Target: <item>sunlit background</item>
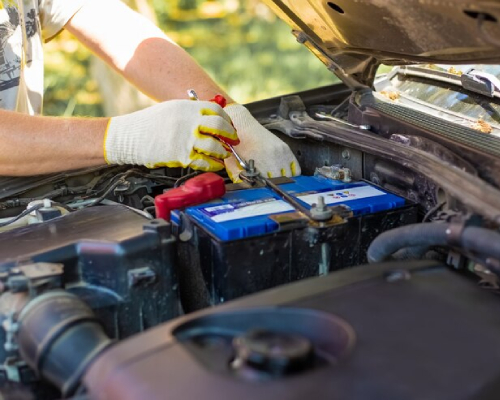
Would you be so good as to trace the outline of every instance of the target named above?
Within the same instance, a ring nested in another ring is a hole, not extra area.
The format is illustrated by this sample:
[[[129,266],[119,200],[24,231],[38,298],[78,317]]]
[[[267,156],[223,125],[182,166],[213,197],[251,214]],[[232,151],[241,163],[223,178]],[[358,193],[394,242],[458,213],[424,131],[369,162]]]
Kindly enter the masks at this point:
[[[243,103],[328,84],[337,80],[305,47],[297,43],[288,26],[278,19],[267,6],[258,0],[131,0],[125,2],[155,22],[172,38],[189,52],[232,97]],[[122,114],[151,104],[151,100],[140,94],[88,52],[68,32],[64,32],[46,45],[46,72],[44,114],[51,115],[106,116]]]

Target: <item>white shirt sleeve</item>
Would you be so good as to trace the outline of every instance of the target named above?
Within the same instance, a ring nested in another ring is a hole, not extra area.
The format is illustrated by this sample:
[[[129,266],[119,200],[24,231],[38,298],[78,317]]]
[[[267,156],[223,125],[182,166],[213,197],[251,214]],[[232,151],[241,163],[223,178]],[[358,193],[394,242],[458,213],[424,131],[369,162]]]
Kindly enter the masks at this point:
[[[44,41],[48,41],[60,32],[77,11],[82,7],[87,0],[38,0],[40,20],[42,28],[42,37]]]

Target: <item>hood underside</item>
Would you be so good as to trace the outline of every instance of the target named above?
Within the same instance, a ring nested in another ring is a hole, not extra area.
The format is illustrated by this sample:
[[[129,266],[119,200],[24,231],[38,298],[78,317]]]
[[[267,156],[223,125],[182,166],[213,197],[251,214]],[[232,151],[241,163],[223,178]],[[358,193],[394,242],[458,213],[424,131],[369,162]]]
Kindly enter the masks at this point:
[[[377,65],[382,63],[391,65],[415,63],[446,63],[451,64],[500,63],[500,1],[446,0],[336,0],[332,2],[324,0],[265,0],[278,16],[290,25],[299,41],[303,43],[346,83],[352,86],[371,85]]]

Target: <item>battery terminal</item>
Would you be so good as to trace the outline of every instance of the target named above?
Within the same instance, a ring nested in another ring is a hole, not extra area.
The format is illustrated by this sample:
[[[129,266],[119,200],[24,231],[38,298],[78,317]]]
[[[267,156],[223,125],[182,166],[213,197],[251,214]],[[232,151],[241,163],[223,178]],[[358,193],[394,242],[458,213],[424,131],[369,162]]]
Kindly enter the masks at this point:
[[[318,168],[316,168],[314,176],[321,176],[329,179],[341,181],[345,183],[349,183],[352,182],[352,171],[348,168],[344,167],[340,165],[334,165],[330,166],[325,166]]]
[[[324,196],[319,196],[318,199],[318,203],[314,204],[310,211],[312,217],[315,221],[322,222],[330,220],[333,216],[333,210],[327,207]]]

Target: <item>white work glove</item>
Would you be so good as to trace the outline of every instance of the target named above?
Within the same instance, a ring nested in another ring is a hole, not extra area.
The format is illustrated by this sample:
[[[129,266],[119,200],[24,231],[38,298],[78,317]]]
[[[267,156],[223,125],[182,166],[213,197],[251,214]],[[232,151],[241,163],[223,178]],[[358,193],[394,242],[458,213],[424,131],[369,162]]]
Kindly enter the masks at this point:
[[[104,139],[104,156],[107,164],[132,164],[143,165],[149,168],[166,167],[190,167],[197,170],[208,171],[217,171],[224,168],[224,159],[229,157],[229,153],[217,137],[230,144],[240,143],[229,117],[220,106],[212,102],[184,100],[174,100],[161,103],[137,112],[122,116],[111,118]]]
[[[245,107],[239,104],[232,104],[225,107],[224,110],[231,118],[233,124],[237,131],[240,144],[234,147],[237,153],[246,161],[253,159],[257,170],[266,177],[271,178],[286,176],[290,177],[301,174],[301,169],[297,160],[287,144],[263,127],[250,113]],[[231,156],[225,160],[226,169],[230,178],[234,182],[240,182],[239,174],[242,169],[235,157]]]

